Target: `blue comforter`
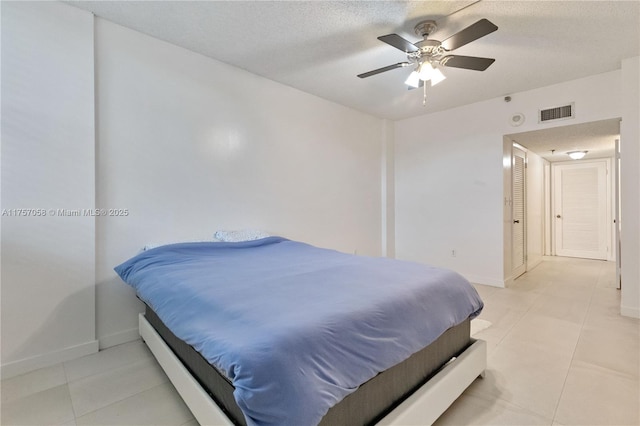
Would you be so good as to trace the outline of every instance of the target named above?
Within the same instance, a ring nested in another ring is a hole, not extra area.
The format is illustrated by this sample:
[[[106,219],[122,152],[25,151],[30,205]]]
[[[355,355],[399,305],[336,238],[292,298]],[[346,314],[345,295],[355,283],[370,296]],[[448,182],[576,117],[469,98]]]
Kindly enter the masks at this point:
[[[143,252],[115,268],[120,277],[134,288],[141,299],[148,304],[175,335],[192,346],[233,383],[235,398],[249,425],[313,425],[318,423],[328,409],[380,372],[404,360],[439,337],[447,329],[479,314],[484,305],[474,288],[460,275],[448,270],[397,260],[350,255],[276,237],[238,243],[183,243],[164,246]]]

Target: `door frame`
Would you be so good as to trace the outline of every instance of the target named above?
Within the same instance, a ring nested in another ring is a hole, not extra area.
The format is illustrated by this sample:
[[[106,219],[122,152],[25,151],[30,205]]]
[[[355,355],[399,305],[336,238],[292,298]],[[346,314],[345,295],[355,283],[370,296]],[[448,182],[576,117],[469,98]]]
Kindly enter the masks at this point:
[[[515,220],[514,213],[515,203],[511,202],[511,237],[512,241],[511,248],[512,270],[512,278],[516,279],[527,271],[527,198],[527,149],[513,142],[511,151],[512,173],[512,184],[511,188],[512,200],[515,198],[514,196],[515,187],[514,183],[515,177],[515,165],[516,157],[521,157],[523,160],[523,182],[522,195],[523,199],[522,226],[522,249],[523,263],[518,267],[514,267],[513,260],[516,251],[515,238]]]
[[[615,151],[612,170],[614,183],[613,187],[614,195],[613,199],[614,203],[613,215],[614,237],[612,255],[615,255],[616,269],[616,288],[621,290],[621,243],[620,236],[621,232],[620,215],[620,139],[615,139]]]

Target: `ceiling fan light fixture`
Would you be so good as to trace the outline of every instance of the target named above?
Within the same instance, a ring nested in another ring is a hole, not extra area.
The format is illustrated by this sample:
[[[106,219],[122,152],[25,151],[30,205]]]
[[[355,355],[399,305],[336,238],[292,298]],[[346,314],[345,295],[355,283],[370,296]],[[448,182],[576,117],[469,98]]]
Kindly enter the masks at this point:
[[[416,71],[412,71],[412,72],[405,81],[405,84],[412,87],[417,88],[420,86],[420,77],[418,72]]]
[[[432,63],[426,62],[422,62],[424,63],[420,64],[418,74],[419,74],[419,78],[424,81],[430,80],[433,76],[435,70],[431,64]]]
[[[583,158],[588,152],[589,151],[570,151],[572,152],[567,152],[567,153],[571,159],[578,160]]]
[[[431,79],[431,86],[434,86],[439,83],[446,79],[446,77],[439,69],[435,68],[432,74]]]

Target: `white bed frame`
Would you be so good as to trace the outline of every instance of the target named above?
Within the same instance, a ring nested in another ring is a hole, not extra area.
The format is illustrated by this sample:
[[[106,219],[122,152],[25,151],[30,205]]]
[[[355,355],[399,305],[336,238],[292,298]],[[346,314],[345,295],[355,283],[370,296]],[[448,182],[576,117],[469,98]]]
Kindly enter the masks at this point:
[[[475,339],[471,346],[450,362],[433,377],[379,422],[378,425],[431,425],[451,405],[478,376],[483,377],[486,366],[486,342]],[[139,314],[139,333],[200,425],[225,425],[233,426],[233,424],[197,381],[193,377],[142,314]]]

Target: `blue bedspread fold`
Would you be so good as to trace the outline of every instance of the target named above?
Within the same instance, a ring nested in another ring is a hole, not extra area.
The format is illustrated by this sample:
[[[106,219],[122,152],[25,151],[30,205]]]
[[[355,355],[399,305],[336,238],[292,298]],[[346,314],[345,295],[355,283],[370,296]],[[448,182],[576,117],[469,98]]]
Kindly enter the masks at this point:
[[[229,378],[235,387],[234,396],[249,425],[316,425],[330,408],[375,375],[404,360],[435,340],[447,329],[479,314],[483,304],[475,289],[460,275],[452,271],[416,263],[380,258],[351,255],[277,237],[238,243],[185,243],[163,246],[143,252],[115,268],[122,279],[134,288],[141,299],[151,307],[174,334],[197,350],[208,361]]]

